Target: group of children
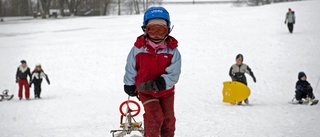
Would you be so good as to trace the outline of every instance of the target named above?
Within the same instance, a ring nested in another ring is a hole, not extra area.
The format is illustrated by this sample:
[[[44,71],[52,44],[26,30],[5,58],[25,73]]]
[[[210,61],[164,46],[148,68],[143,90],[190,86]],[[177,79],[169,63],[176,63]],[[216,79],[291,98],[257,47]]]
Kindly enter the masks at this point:
[[[311,103],[317,103],[318,100],[316,100],[314,94],[313,95],[313,90],[310,84],[307,80],[307,77],[305,73],[303,72],[299,72],[298,75],[298,81],[296,82],[295,91],[295,99],[297,102],[295,103],[302,104],[311,101]],[[243,63],[243,56],[242,54],[238,54],[236,57],[236,62],[235,64],[231,66],[229,73],[230,77],[231,77],[232,81],[237,81],[247,85],[247,81],[246,78],[245,73],[247,73],[252,77],[254,82],[256,82],[256,79],[254,75],[249,66]],[[249,104],[249,100],[247,99],[246,99],[243,101],[247,104]],[[236,103],[241,106],[242,102],[241,102]]]
[[[17,69],[16,76],[16,84],[17,82],[19,86],[19,90],[18,94],[19,100],[22,100],[23,96],[23,89],[24,87],[25,95],[25,99],[27,100],[31,99],[30,98],[29,88],[34,84],[34,95],[35,99],[40,99],[41,89],[41,84],[44,77],[49,85],[50,85],[50,82],[48,77],[44,72],[41,66],[41,64],[37,64],[31,74],[30,69],[27,65],[27,63],[24,59],[23,61],[22,59],[21,64]],[[28,78],[29,76],[29,80],[28,82]]]

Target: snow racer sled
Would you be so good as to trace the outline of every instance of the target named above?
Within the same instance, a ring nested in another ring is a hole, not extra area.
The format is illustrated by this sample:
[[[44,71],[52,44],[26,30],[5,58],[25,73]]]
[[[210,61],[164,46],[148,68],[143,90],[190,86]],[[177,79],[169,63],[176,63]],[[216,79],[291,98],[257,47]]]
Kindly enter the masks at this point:
[[[250,96],[250,89],[244,84],[240,82],[232,81],[227,81],[223,83],[223,92],[222,90],[223,98],[223,102],[233,104],[233,105],[246,99]]]
[[[132,100],[130,100],[130,95],[127,100],[122,103],[121,104],[119,108],[121,114],[120,119],[120,128],[122,129],[115,130],[111,130],[110,133],[112,133],[112,137],[123,137],[127,135],[130,135],[133,131],[137,131],[141,133],[141,136],[145,135],[144,134],[144,130],[142,126],[142,122],[138,122],[133,118],[136,116],[140,113],[140,106],[136,101]],[[133,106],[133,107],[128,105],[132,104]],[[125,108],[125,112],[124,110]]]
[[[312,105],[311,106],[318,104],[319,100],[317,99],[311,99],[310,97],[304,98],[303,97],[302,102],[298,102],[300,101],[296,100],[296,97],[295,97],[291,100],[292,101],[288,103],[297,104],[308,105]]]
[[[12,95],[8,95],[9,91],[10,90],[6,89],[1,93],[3,94],[0,94],[0,101],[4,100],[8,100],[8,101],[12,99],[14,97],[13,93]]]

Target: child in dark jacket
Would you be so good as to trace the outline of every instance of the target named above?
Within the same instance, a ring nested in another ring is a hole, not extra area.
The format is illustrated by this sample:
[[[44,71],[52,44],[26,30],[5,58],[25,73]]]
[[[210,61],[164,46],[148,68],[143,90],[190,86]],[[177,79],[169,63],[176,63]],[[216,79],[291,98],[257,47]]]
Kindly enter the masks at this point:
[[[247,80],[245,74],[246,73],[247,73],[252,77],[254,82],[256,82],[256,79],[254,75],[249,66],[243,63],[243,56],[242,54],[238,54],[236,57],[236,64],[232,65],[229,71],[229,76],[231,77],[232,81],[235,81],[240,82],[246,85],[247,85]],[[246,99],[243,101],[247,104],[249,104],[249,100],[247,99]],[[241,105],[242,103],[243,102],[238,102],[238,105]]]
[[[40,99],[41,97],[40,98],[41,90],[41,84],[44,77],[49,85],[50,85],[50,82],[48,77],[44,72],[40,64],[39,64],[37,65],[36,66],[33,72],[32,73],[32,79],[29,81],[31,81],[29,86],[31,87],[32,84],[34,84],[34,89],[35,99],[38,99],[36,98]]]
[[[303,104],[304,103],[302,99],[308,99],[308,98],[312,101],[310,102],[317,101],[316,99],[315,101],[315,97],[313,93],[313,89],[310,84],[307,80],[307,77],[305,73],[303,72],[299,72],[298,77],[298,81],[296,83],[296,88],[295,93],[296,93],[295,97],[299,104]]]
[[[19,62],[21,62],[21,65],[17,68],[16,77],[16,83],[18,83],[19,87],[19,89],[18,96],[20,100],[22,99],[23,95],[23,86],[25,90],[25,97],[28,101],[29,97],[29,93],[28,78],[27,79],[28,75],[31,81],[31,76],[30,69],[27,65],[27,62],[24,60],[23,60]]]

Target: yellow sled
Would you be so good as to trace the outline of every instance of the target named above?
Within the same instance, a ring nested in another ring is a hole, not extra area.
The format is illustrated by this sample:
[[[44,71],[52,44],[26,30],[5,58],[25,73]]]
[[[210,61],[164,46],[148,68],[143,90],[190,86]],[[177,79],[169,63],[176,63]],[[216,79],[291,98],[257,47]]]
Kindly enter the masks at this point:
[[[223,102],[232,104],[236,104],[238,102],[242,101],[246,99],[250,96],[250,89],[244,84],[239,82],[233,81],[227,81],[223,83],[224,87],[223,88],[222,95],[223,93]]]

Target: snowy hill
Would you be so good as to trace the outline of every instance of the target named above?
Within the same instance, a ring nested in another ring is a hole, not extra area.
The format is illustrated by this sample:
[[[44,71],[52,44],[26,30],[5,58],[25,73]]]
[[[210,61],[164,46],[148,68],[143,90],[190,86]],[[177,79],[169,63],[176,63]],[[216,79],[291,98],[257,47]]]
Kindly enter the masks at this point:
[[[299,106],[288,104],[294,94],[294,88],[298,72],[305,71],[311,84],[314,88],[315,96],[320,98],[320,87],[316,88],[317,81],[320,77],[320,53],[320,27],[319,8],[320,0],[295,2],[278,4],[259,7],[246,7],[238,8],[231,5],[165,5],[171,14],[172,24],[176,26],[171,34],[179,40],[179,48],[182,55],[182,74],[176,88],[175,108],[177,121],[176,137],[231,137],[235,136],[256,137],[314,137],[320,134],[319,106]],[[111,136],[109,130],[119,128],[119,116],[118,107],[127,97],[123,90],[123,80],[125,59],[137,36],[141,34],[142,14],[134,16],[120,16],[77,18],[39,20],[12,20],[0,24],[0,69],[1,75],[0,90],[8,89],[17,96],[17,87],[14,76],[20,60],[26,59],[32,71],[36,63],[41,63],[45,72],[49,75],[51,82],[50,86],[43,82],[42,100],[19,101],[16,96],[13,100],[0,102],[0,114],[1,120],[0,127],[1,137],[86,137],[90,136],[100,137]],[[237,53],[242,53],[244,57],[244,62],[251,67],[257,78],[257,83],[253,83],[252,79],[248,76],[248,82],[252,92],[250,98],[251,106],[234,106],[222,103],[222,82],[230,80],[228,73]],[[290,6],[296,13],[297,21],[293,35],[289,33],[284,23],[285,13]],[[142,113],[135,119],[142,120]]]

